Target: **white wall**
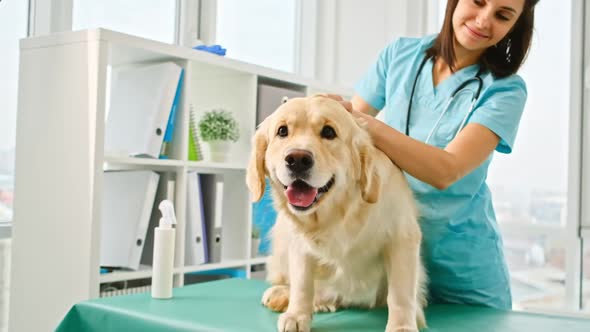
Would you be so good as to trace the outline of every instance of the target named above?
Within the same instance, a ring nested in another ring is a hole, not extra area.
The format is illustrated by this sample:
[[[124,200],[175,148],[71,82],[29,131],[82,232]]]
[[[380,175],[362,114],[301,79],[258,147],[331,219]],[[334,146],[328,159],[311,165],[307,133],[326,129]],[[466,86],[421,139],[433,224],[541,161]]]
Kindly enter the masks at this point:
[[[301,63],[301,73],[308,76],[312,76],[322,81],[350,87],[365,73],[368,68],[376,59],[380,51],[395,38],[402,36],[418,36],[434,31],[436,24],[436,16],[431,20],[425,19],[435,10],[438,3],[426,0],[405,0],[401,1],[381,0],[325,0],[317,1],[309,0],[315,2],[316,32],[314,36],[302,36],[302,49],[304,60],[306,51],[313,53],[314,63]]]

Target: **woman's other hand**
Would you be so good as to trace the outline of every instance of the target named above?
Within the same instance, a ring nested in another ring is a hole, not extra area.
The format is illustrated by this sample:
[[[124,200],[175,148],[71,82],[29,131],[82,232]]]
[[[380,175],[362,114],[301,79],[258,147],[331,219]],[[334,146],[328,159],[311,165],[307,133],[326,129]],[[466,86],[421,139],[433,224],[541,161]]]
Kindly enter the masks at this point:
[[[368,130],[371,136],[375,126],[375,118],[371,115],[359,110],[353,108],[353,102],[344,100],[340,95],[332,94],[321,94],[326,97],[337,101],[349,112],[356,118],[361,120],[360,124]],[[372,110],[369,110],[370,105],[365,102],[359,97],[355,96],[357,102],[356,104],[362,107],[366,105],[367,112]]]
[[[325,93],[327,94],[320,94],[326,97],[337,101],[341,103],[341,104],[346,110],[350,112],[357,111],[374,116],[378,113],[378,110],[368,103],[361,97],[355,94],[349,102],[345,100],[339,95],[335,94],[331,94]]]
[[[351,102],[343,99],[342,96],[335,94],[330,94],[326,93],[324,94],[320,94],[323,96],[337,101],[349,112],[353,112],[353,106]]]

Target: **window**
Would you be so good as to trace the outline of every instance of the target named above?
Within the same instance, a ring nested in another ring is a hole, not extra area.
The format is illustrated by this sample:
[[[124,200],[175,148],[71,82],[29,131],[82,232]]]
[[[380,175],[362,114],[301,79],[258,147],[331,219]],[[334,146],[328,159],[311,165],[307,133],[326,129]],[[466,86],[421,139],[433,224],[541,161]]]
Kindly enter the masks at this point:
[[[171,44],[176,42],[176,5],[177,1],[165,0],[128,0],[124,1],[112,0],[73,0],[73,7],[72,30],[80,30],[100,27],[125,33],[155,40]]]
[[[254,0],[250,1],[236,0],[217,0],[216,42],[227,49],[227,57],[276,69],[291,72],[295,71],[295,60],[296,12],[297,0]]]
[[[566,304],[566,261],[568,256],[577,254],[568,251],[566,232],[567,225],[569,134],[571,55],[572,45],[572,1],[558,2],[541,2],[536,6],[534,38],[529,55],[519,73],[527,83],[528,97],[513,153],[509,155],[496,153],[490,169],[488,183],[492,191],[495,210],[503,236],[505,254],[510,271],[514,309],[562,309]],[[439,0],[439,21],[441,26],[446,6],[446,0]]]
[[[583,259],[582,295],[582,308],[585,312],[590,313],[590,239],[586,238],[583,242],[584,246],[583,255],[582,259]]]
[[[538,308],[542,309],[559,308],[565,306],[566,282],[566,235],[568,188],[568,173],[570,93],[570,60],[572,47],[571,32],[571,1],[561,2],[541,2],[536,6],[535,31],[529,56],[519,73],[527,83],[528,97],[514,150],[511,155],[496,154],[490,170],[489,183],[493,193],[498,222],[503,233],[505,251],[511,275],[515,308]],[[547,66],[549,60],[552,66]]]
[[[249,1],[231,0],[216,0],[215,17],[207,17],[203,22],[212,22],[214,35],[208,37],[227,49],[226,57],[275,69],[291,72],[295,72],[296,52],[296,25],[298,0],[253,0]],[[192,26],[195,22],[177,22],[178,1],[166,0],[129,0],[125,1],[109,0],[73,0],[72,30],[78,30],[101,27],[168,43],[180,43],[177,37],[179,24],[187,24]],[[196,16],[187,15],[189,20],[200,20]]]
[[[2,52],[0,52],[0,70],[2,74],[0,78],[0,200],[0,223],[11,221],[13,216],[12,210],[14,179],[15,145],[16,135],[17,93],[18,85],[19,39],[27,37],[28,23],[28,1],[2,1],[0,5],[0,45],[2,45]]]

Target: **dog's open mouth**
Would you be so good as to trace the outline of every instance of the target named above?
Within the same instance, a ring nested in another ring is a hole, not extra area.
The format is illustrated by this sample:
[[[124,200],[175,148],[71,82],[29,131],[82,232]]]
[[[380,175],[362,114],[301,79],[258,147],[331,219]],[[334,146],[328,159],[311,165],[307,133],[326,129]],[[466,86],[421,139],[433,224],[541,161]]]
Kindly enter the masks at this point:
[[[317,188],[311,186],[304,181],[299,179],[296,180],[286,187],[285,185],[286,195],[289,202],[295,209],[300,210],[305,210],[309,209],[312,205],[318,201],[324,193],[328,192],[333,185],[335,181],[334,175],[323,187]]]

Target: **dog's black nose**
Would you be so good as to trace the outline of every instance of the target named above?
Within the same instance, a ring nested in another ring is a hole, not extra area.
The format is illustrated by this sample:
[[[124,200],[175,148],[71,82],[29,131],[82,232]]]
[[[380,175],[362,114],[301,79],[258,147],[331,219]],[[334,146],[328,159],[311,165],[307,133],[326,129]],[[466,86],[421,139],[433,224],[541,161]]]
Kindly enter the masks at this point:
[[[289,152],[285,158],[286,165],[288,169],[294,173],[303,173],[309,170],[313,166],[314,162],[312,154],[309,151],[300,149],[294,149]]]

